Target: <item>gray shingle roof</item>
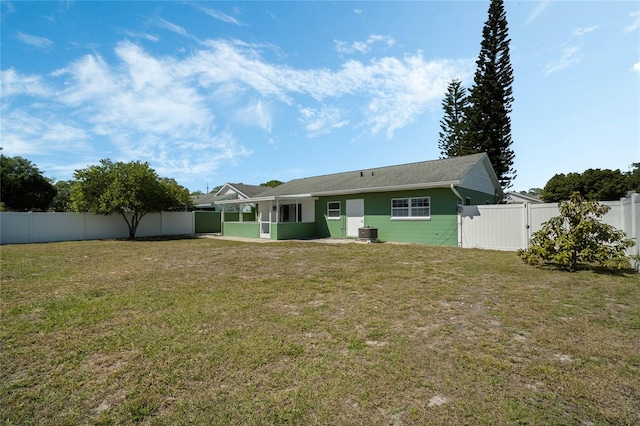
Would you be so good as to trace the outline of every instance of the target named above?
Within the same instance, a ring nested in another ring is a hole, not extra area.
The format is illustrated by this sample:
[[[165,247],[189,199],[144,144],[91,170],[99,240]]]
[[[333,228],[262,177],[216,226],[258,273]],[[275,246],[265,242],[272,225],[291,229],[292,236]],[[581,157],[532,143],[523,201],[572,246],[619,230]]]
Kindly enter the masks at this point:
[[[215,204],[217,202],[236,198],[235,196],[225,195],[217,195],[213,193],[206,194],[192,195],[192,199],[196,206],[206,206]],[[230,183],[228,184],[245,195],[250,198],[256,197],[267,189],[270,189],[267,187],[254,185],[236,184]]]
[[[421,185],[430,186],[445,185],[451,183],[457,184],[486,154],[482,153],[459,157],[427,161],[347,172],[297,179],[293,180],[274,188],[264,191],[258,195],[264,197],[308,194],[313,195],[345,192],[362,190],[362,192],[372,191],[390,187],[415,186]]]
[[[215,194],[211,193],[207,193],[209,194],[202,194],[192,195],[191,197],[195,205],[211,205],[215,200]]]
[[[255,185],[237,184],[230,183],[230,185],[249,197],[255,197],[259,195],[269,188],[269,187]]]

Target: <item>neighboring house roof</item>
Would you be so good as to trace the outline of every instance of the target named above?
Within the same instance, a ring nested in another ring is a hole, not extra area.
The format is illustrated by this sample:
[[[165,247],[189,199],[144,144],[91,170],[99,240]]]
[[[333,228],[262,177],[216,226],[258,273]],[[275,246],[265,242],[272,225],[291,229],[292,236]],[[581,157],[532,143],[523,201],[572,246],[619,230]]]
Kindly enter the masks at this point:
[[[269,188],[265,186],[252,185],[240,184],[234,184],[228,183],[224,185],[235,189],[239,193],[247,198],[251,198],[257,196]],[[217,192],[221,192],[224,188],[224,187]]]
[[[214,204],[215,200],[215,194],[211,193],[207,194],[203,194],[193,195],[191,197],[196,207],[201,206],[211,206]]]
[[[486,181],[482,183],[485,188],[491,188],[491,192],[502,196],[502,192],[494,171],[486,154],[481,153],[465,156],[368,169],[297,179],[267,190],[254,197],[256,201],[290,197],[311,197],[327,195],[352,194],[356,193],[394,191],[406,189],[416,189],[458,186],[464,185],[473,189],[475,177],[480,176]]]
[[[193,195],[192,198],[196,207],[211,207],[221,201],[228,200],[235,200],[239,199],[252,198],[270,188],[262,186],[226,183],[215,193]]]
[[[542,200],[536,197],[518,193],[514,192],[507,192],[505,199],[507,204],[524,203],[542,203]]]

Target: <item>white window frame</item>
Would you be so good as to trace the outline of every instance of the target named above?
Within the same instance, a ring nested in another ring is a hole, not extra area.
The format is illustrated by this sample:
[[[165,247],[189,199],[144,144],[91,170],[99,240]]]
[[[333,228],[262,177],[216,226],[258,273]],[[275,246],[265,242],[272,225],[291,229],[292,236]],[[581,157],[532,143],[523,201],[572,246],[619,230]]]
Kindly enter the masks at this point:
[[[430,220],[431,216],[431,208],[430,197],[406,197],[402,198],[391,198],[391,209],[390,220]],[[413,200],[427,200],[427,206],[413,206]],[[415,214],[415,210],[428,208],[428,214],[427,216]],[[394,211],[398,212],[397,211],[401,209],[407,211],[407,216],[398,216],[394,215]],[[394,201],[406,201],[406,206],[394,207]]]
[[[302,223],[302,203],[295,203],[291,204],[287,203],[288,204],[280,204],[279,206],[278,223]],[[288,220],[286,221],[283,220],[285,215],[285,208],[287,211]]]
[[[340,220],[341,218],[341,202],[339,201],[330,201],[328,202],[327,203],[327,220]],[[338,204],[338,208],[337,209],[333,208],[333,209],[329,206],[332,204]],[[336,216],[331,216],[330,212],[336,212],[339,214]]]

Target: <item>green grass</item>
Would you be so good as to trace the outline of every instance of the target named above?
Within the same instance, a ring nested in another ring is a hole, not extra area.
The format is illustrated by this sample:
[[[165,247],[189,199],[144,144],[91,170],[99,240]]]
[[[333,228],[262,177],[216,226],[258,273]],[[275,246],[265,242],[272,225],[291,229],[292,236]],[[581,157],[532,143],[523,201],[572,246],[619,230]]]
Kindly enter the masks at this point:
[[[99,241],[1,246],[1,330],[0,423],[9,425],[122,424],[363,424],[640,424],[640,280],[638,275],[587,270],[571,273],[527,266],[514,253],[392,244],[321,244],[305,242],[258,244],[202,239],[162,241]]]

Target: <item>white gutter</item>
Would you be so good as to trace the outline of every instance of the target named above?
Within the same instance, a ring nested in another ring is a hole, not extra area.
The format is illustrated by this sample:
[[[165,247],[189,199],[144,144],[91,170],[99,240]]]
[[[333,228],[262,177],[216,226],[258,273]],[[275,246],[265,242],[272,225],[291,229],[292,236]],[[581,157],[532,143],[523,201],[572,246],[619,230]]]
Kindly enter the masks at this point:
[[[368,187],[334,191],[327,191],[313,192],[312,195],[317,196],[322,196],[345,195],[366,193],[375,192],[384,192],[408,190],[423,189],[445,188],[449,185],[459,184],[461,181],[446,181],[444,182],[426,183],[422,183],[376,187]]]
[[[462,217],[461,212],[458,208],[457,220],[458,236],[458,247],[462,247]],[[455,190],[454,184],[450,184],[450,188],[454,194],[460,201],[460,205],[464,205],[464,201],[462,197],[456,189]]]
[[[309,194],[297,194],[295,195],[282,195],[276,196],[258,197],[241,199],[227,200],[218,202],[217,204],[237,204],[241,203],[245,204],[266,201],[282,201],[301,200],[306,199],[317,200],[318,198],[313,196]]]
[[[247,203],[253,203],[263,201],[292,200],[299,199],[316,199],[322,196],[332,196],[358,194],[376,192],[383,192],[409,190],[424,189],[429,189],[453,187],[455,185],[460,185],[460,180],[448,181],[429,183],[422,183],[377,187],[361,188],[357,188],[342,190],[320,191],[307,194],[298,194],[257,197],[243,199]],[[227,200],[217,202],[217,204],[237,204],[238,200]],[[459,199],[463,201],[460,195],[454,191]]]
[[[461,204],[464,204],[464,200],[457,190],[455,189],[454,184],[450,184],[450,188],[456,197],[460,200]]]

